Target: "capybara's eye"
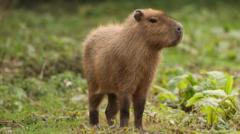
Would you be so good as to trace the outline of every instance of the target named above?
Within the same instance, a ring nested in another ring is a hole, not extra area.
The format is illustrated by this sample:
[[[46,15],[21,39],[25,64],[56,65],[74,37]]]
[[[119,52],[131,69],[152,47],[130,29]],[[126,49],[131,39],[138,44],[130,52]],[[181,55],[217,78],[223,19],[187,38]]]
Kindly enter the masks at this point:
[[[155,18],[149,18],[148,21],[152,23],[156,23],[157,21],[157,19]]]

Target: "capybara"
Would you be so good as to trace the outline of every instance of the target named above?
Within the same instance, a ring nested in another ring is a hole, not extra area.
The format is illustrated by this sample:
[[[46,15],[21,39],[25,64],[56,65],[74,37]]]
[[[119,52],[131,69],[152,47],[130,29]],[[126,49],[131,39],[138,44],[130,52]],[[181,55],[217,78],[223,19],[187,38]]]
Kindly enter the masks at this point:
[[[136,128],[143,130],[142,119],[146,100],[147,92],[152,81],[160,58],[160,53],[163,48],[174,46],[179,43],[182,37],[182,25],[170,17],[166,15],[163,11],[151,9],[137,9],[130,14],[122,24],[112,24],[105,26],[101,26],[93,30],[87,37],[84,43],[83,56],[83,64],[84,74],[87,80],[89,97],[89,112],[90,124],[94,126],[99,124],[99,117],[98,106],[105,95],[108,95],[108,104],[105,113],[109,125],[113,125],[113,120],[118,111],[120,111],[120,127],[124,127],[128,125],[129,115],[130,100],[132,100],[134,111],[134,122]]]

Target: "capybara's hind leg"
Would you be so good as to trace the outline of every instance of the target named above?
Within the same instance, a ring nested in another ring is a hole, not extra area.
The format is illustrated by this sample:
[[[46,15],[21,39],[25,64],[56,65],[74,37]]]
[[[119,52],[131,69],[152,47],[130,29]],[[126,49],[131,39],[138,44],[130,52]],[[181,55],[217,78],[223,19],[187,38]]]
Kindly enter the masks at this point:
[[[90,124],[94,126],[97,125],[98,125],[99,121],[99,114],[98,107],[103,98],[104,95],[102,94],[90,94],[89,97],[89,112]]]
[[[108,94],[108,103],[105,113],[109,127],[110,126],[114,124],[113,119],[114,121],[115,115],[116,115],[118,111],[118,107],[117,96],[114,94]]]

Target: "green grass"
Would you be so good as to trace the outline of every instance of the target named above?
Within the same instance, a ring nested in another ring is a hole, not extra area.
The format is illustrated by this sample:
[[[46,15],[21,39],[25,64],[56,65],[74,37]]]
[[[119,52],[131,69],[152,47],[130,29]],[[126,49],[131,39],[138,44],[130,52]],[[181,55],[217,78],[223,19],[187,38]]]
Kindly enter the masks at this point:
[[[239,92],[240,50],[240,18],[239,14],[238,1],[232,1],[224,2],[223,0],[215,1],[192,1],[188,0],[182,1],[178,0],[164,1],[122,1],[117,2],[111,1],[107,1],[91,3],[83,3],[75,5],[71,8],[66,8],[63,3],[59,5],[49,4],[51,5],[44,4],[32,9],[20,8],[12,9],[1,15],[0,22],[1,29],[0,32],[0,133],[5,133],[9,132],[18,133],[94,133],[97,132],[101,133],[138,133],[133,127],[131,115],[130,127],[125,129],[113,128],[108,128],[106,122],[103,109],[107,106],[105,100],[100,108],[100,118],[101,128],[96,130],[90,127],[88,123],[87,85],[85,80],[82,76],[81,59],[81,44],[84,38],[91,29],[101,24],[105,24],[115,22],[122,22],[125,17],[136,8],[142,8],[149,7],[162,9],[182,23],[184,27],[184,37],[182,42],[178,47],[167,49],[163,52],[162,59],[156,79],[150,91],[146,108],[144,115],[144,127],[151,132],[174,133],[232,133],[240,131],[239,123],[240,115],[238,110],[232,119],[210,126],[208,125],[203,115],[197,112],[186,112],[180,108],[171,108],[168,103],[158,96],[160,91],[155,89],[154,86],[166,88],[172,91],[168,86],[169,81],[177,76],[191,72],[195,74],[201,74],[208,71],[216,70],[228,73],[234,76],[235,82],[233,86],[236,92]],[[172,101],[173,105],[178,105],[179,103]]]

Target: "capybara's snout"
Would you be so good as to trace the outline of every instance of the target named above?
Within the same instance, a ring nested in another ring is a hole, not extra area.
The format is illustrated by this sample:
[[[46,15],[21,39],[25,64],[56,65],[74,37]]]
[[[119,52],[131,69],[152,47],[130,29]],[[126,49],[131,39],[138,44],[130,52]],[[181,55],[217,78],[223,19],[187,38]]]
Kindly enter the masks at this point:
[[[183,34],[183,25],[181,23],[174,21],[173,30],[174,35],[173,33],[173,40],[171,44],[170,42],[170,48],[172,46],[176,46],[178,44],[180,44],[178,43],[182,40]]]
[[[182,37],[183,31],[183,27],[181,23],[177,22],[176,26],[175,27],[175,32],[177,37]]]

